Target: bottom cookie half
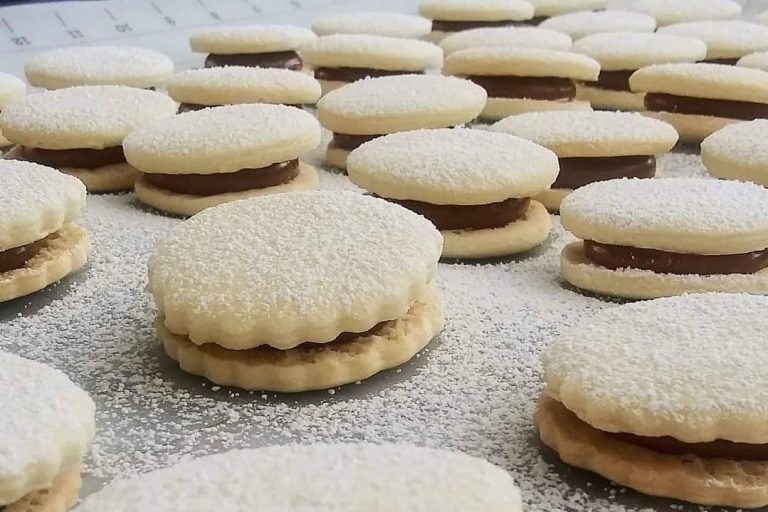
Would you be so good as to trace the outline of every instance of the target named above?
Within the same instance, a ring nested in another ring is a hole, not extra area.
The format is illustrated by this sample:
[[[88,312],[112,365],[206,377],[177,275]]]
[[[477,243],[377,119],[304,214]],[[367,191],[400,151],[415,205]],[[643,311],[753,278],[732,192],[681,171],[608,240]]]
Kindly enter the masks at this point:
[[[479,117],[485,120],[499,120],[509,116],[528,112],[549,111],[572,110],[591,110],[590,103],[582,101],[560,101],[538,100],[519,98],[488,98],[486,105]]]
[[[0,506],[1,512],[64,512],[75,505],[78,501],[79,493],[82,483],[80,473],[80,467],[63,473],[55,478],[50,488],[30,493],[19,500],[4,507]]]
[[[643,114],[666,122],[674,127],[678,133],[681,141],[694,144],[698,144],[705,138],[713,133],[730,124],[740,122],[739,120],[708,116],[695,115],[664,112],[647,112]]]
[[[593,109],[632,111],[641,111],[645,110],[644,101],[644,94],[625,91],[603,89],[581,85],[577,85],[576,99],[590,103]]]

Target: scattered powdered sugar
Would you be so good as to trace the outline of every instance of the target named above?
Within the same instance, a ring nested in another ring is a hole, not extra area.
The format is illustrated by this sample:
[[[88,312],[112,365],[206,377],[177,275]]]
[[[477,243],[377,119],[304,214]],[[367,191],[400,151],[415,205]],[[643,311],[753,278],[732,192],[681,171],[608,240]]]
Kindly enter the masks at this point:
[[[612,2],[608,0],[528,0],[535,7],[535,16],[542,17],[558,15],[579,11],[586,11],[599,9],[605,7]]]
[[[603,71],[620,70],[634,70],[648,65],[678,62],[694,62],[705,58],[707,50],[706,44],[696,38],[669,34],[626,32],[613,31],[609,33],[600,33],[588,36],[576,41],[570,50],[587,55],[598,61]]]
[[[691,21],[736,18],[740,15],[742,8],[740,4],[733,0],[708,0],[704,2],[697,0],[635,0],[624,6],[625,8],[646,13],[654,17],[660,26],[668,25],[674,23]]]
[[[656,27],[656,20],[651,16],[643,13],[614,9],[601,11],[580,11],[551,17],[543,21],[539,26],[544,29],[556,30],[568,34],[576,40],[591,34],[617,32],[635,32],[646,33],[653,32]]]
[[[743,67],[759,69],[764,71],[768,71],[768,52],[764,51],[760,51],[762,52],[757,52],[746,55],[738,60],[737,65]]]
[[[413,71],[422,71],[428,69],[442,67],[443,53],[440,47],[430,42],[417,40],[366,34],[334,34],[320,37],[304,45],[299,50],[302,58],[311,67],[352,67]]]
[[[377,443],[394,441],[461,451],[487,459],[509,471],[520,487],[527,511],[588,510],[619,512],[683,507],[676,502],[646,498],[583,472],[566,468],[551,451],[541,448],[531,419],[543,386],[540,359],[542,349],[565,328],[587,320],[597,311],[618,305],[574,292],[558,277],[560,249],[575,238],[564,232],[557,221],[550,242],[528,255],[482,264],[440,264],[436,280],[447,320],[444,332],[413,362],[365,381],[337,389],[333,396],[325,392],[285,395],[214,388],[202,379],[186,375],[160,350],[152,325],[156,313],[146,289],[146,262],[156,243],[181,221],[145,212],[131,195],[89,196],[84,221],[94,243],[90,263],[84,272],[42,293],[0,306],[0,347],[59,368],[91,394],[97,404],[97,438],[87,465],[85,495],[109,480],[174,464],[183,458],[272,444],[366,441]],[[672,158],[679,173],[703,174],[698,158],[691,155],[664,155],[659,162],[663,169]],[[321,172],[324,187],[350,187],[342,175]]]
[[[13,75],[6,73],[0,73],[0,107],[4,106],[11,101],[21,98],[26,94],[27,87],[24,81]]]
[[[530,3],[520,0],[422,0],[419,5],[419,13],[426,17],[437,20],[467,21],[466,20],[480,21],[523,20],[533,18],[534,10]]]
[[[449,35],[439,43],[446,55],[461,50],[478,47],[524,47],[541,48],[566,51],[570,48],[572,42],[569,36],[560,32],[537,27],[511,27],[480,28],[457,32]]]
[[[581,54],[544,48],[501,46],[492,47],[474,47],[454,52],[446,57],[443,72],[451,75],[518,76],[563,77],[588,81],[597,80],[600,70],[600,64],[590,57]]]
[[[319,35],[324,35],[344,33],[355,34],[370,34],[393,37],[412,38],[420,38],[428,35],[431,31],[431,22],[427,19],[420,16],[389,12],[350,12],[323,16],[314,20],[312,24],[313,31]]]
[[[249,53],[274,52],[295,50],[302,45],[307,43],[317,37],[312,31],[302,27],[287,25],[244,25],[240,26],[216,26],[200,30],[190,35],[190,48],[195,52],[228,54]]]
[[[703,21],[679,23],[660,28],[659,33],[664,34],[688,36],[697,38],[705,42],[708,48],[707,59],[730,58],[738,58],[755,51],[768,49],[768,27],[761,24],[740,20],[714,20],[712,21]]]

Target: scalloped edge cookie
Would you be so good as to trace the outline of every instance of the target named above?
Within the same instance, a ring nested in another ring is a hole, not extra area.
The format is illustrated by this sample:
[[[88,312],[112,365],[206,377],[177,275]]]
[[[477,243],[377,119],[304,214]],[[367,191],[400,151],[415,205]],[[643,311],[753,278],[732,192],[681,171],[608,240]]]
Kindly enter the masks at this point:
[[[576,84],[576,99],[587,102],[594,108],[602,110],[610,110],[633,111],[641,112],[645,110],[644,99],[646,94],[642,93],[634,93],[627,91],[610,90],[587,86],[583,84]]]
[[[444,322],[440,304],[432,286],[425,286],[404,316],[389,322],[374,334],[338,345],[321,346],[310,349],[295,348],[283,351],[269,351],[277,357],[265,357],[258,348],[252,352],[228,350],[216,345],[199,346],[191,342],[187,337],[174,334],[165,327],[161,315],[154,324],[167,355],[176,361],[185,372],[204,377],[217,384],[252,390],[259,390],[290,393],[331,388],[363,380],[384,370],[398,366],[410,360],[430,342],[442,329]]]
[[[65,512],[78,502],[80,489],[82,485],[82,479],[80,473],[80,467],[60,473],[54,480],[51,487],[30,493],[13,503],[4,506],[0,505],[0,509],[4,512]]]

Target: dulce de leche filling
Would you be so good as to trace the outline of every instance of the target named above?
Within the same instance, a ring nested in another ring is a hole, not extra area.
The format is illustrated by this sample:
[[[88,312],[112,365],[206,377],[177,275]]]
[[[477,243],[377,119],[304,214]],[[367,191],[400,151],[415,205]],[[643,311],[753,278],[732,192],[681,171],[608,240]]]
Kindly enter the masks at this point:
[[[206,57],[204,67],[209,68],[213,67],[236,66],[272,68],[281,68],[285,69],[298,70],[302,68],[303,63],[297,52],[293,51],[282,51],[280,52],[250,53],[238,54],[210,54]]]
[[[647,93],[644,100],[646,109],[650,111],[675,113],[680,114],[709,116],[743,120],[750,120],[768,118],[768,104],[740,101],[702,98],[698,98],[658,93]]]
[[[370,135],[357,135],[343,134],[334,132],[333,137],[329,145],[332,148],[352,151],[363,144],[383,135],[382,134]]]
[[[432,25],[432,30],[442,32],[457,32],[480,28],[488,28],[514,26],[519,26],[538,25],[547,18],[545,17],[535,17],[527,20],[509,20],[487,21],[460,21],[438,20],[433,20]]]
[[[656,167],[656,161],[654,156],[644,155],[634,155],[632,156],[602,157],[568,157],[559,159],[560,173],[551,188],[576,189],[591,183],[622,178],[651,178],[655,175]]]
[[[369,68],[340,67],[318,67],[314,69],[314,75],[317,80],[336,81],[349,83],[364,79],[369,77],[373,78],[399,75],[406,74],[424,74],[423,71],[388,70]]]
[[[46,246],[47,237],[28,244],[2,251],[0,251],[0,273],[7,272],[23,268],[26,266],[27,262],[33,258]]]
[[[630,77],[636,70],[618,70],[616,71],[601,71],[598,77],[597,81],[584,81],[584,85],[595,88],[607,90],[629,92],[631,91],[629,81]]]
[[[465,78],[484,88],[490,98],[520,98],[555,101],[562,100],[572,100],[576,94],[576,88],[572,79],[557,77],[534,77],[469,75]]]
[[[678,253],[642,248],[604,244],[585,239],[584,244],[584,253],[587,259],[603,267],[614,270],[628,268],[652,271],[658,273],[685,275],[753,274],[768,267],[768,249],[742,254],[718,255],[703,255],[683,253]]]
[[[528,209],[530,202],[530,198],[512,198],[501,202],[479,205],[441,205],[411,200],[399,200],[387,199],[421,215],[428,219],[440,230],[471,230],[500,228],[524,217]]]
[[[93,169],[126,162],[122,146],[116,146],[103,149],[91,149],[83,148],[75,149],[53,150],[17,146],[13,153],[13,159],[28,161],[55,168],[70,168]]]
[[[236,172],[228,173],[200,174],[143,174],[144,179],[154,186],[180,194],[203,196],[237,192],[248,190],[265,188],[279,185],[289,182],[299,174],[299,160],[288,161],[276,163],[266,167],[253,169],[243,169]]]

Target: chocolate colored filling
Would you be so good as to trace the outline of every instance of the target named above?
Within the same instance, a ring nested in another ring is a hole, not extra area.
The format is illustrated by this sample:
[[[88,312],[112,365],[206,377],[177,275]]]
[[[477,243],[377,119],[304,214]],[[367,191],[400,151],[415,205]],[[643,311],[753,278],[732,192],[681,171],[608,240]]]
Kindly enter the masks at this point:
[[[202,196],[208,196],[218,194],[265,188],[279,185],[289,182],[299,174],[299,164],[298,160],[277,163],[263,168],[251,169],[244,169],[236,172],[228,173],[200,174],[142,174],[145,180],[155,186],[175,193]]]
[[[551,188],[576,189],[585,185],[596,182],[620,178],[653,178],[656,170],[656,161],[654,156],[642,155],[635,156],[601,157],[571,157],[559,159],[560,169],[559,175]]]
[[[440,230],[463,230],[500,228],[523,217],[528,209],[530,198],[512,198],[501,202],[479,205],[442,205],[410,200],[388,200],[398,204],[423,216],[429,220]]]
[[[379,134],[373,135],[358,135],[342,134],[333,132],[333,137],[330,143],[330,147],[350,151],[354,150],[363,144],[384,135]]]
[[[742,120],[752,120],[762,118],[768,118],[768,104],[729,100],[698,98],[657,93],[648,93],[645,97],[645,106],[647,110],[684,114],[710,116]]]
[[[522,22],[511,20],[485,21],[460,21],[438,20],[433,20],[432,25],[432,31],[451,32],[457,32],[479,28],[487,28],[513,26],[521,23]]]
[[[178,109],[178,113],[182,113],[192,111],[196,111],[212,107],[211,105],[205,105],[189,103],[181,103]]]
[[[707,63],[727,65],[734,65],[738,62],[739,58],[720,58],[716,59],[707,59],[700,62]]]
[[[346,82],[351,83],[369,77],[382,77],[406,74],[423,74],[423,71],[386,70],[369,68],[337,67],[319,67],[314,69],[314,75],[316,79],[334,81]]]
[[[768,460],[768,444],[757,444],[741,443],[718,439],[712,442],[694,443],[687,443],[668,436],[658,437],[649,437],[626,433],[606,433],[607,435],[620,441],[642,447],[660,453],[672,455],[694,455],[704,458],[720,458],[724,459],[758,461]]]
[[[43,248],[46,242],[46,237],[32,243],[0,252],[0,273],[18,269],[25,267],[26,263],[37,255]]]
[[[471,75],[466,78],[484,88],[490,98],[523,98],[539,100],[570,100],[575,97],[576,89],[574,82],[570,78],[548,77],[488,76]]]
[[[126,162],[122,146],[115,146],[103,149],[89,149],[85,148],[58,150],[51,150],[17,146],[14,157],[15,159],[28,161],[55,168],[70,168],[93,169],[109,165],[117,164]]]
[[[617,71],[601,71],[597,81],[589,81],[583,82],[587,86],[606,90],[623,91],[630,92],[629,78],[636,70],[619,70]]]
[[[601,266],[612,270],[630,268],[652,271],[658,273],[685,275],[753,274],[768,267],[768,249],[743,254],[721,255],[703,255],[683,253],[676,253],[644,248],[603,244],[588,240],[584,240],[584,252],[587,259]]]
[[[294,51],[284,51],[280,52],[251,53],[235,54],[209,54],[205,60],[205,68],[229,66],[262,67],[265,68],[280,68],[298,70],[302,68],[303,63],[299,55]]]

